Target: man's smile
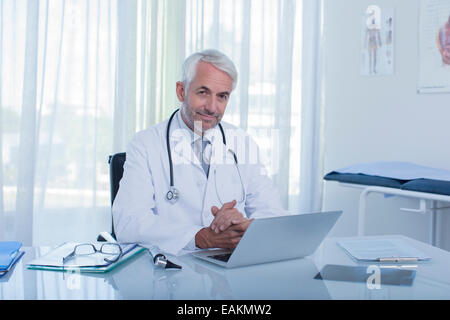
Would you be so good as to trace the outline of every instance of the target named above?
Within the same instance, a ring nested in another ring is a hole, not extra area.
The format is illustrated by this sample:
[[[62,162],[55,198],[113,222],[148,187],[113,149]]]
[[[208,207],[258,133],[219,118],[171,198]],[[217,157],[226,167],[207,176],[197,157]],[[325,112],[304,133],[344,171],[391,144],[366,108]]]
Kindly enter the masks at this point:
[[[208,121],[215,120],[217,117],[214,115],[208,115],[201,113],[197,112],[197,116],[198,115],[203,119]]]

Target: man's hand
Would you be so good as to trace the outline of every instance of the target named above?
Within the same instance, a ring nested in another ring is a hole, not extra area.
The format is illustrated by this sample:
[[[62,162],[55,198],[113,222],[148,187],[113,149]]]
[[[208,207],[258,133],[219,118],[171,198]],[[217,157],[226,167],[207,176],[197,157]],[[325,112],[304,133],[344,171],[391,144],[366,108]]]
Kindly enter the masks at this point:
[[[241,223],[232,225],[224,231],[217,233],[210,228],[212,227],[203,228],[196,234],[195,239],[196,246],[203,249],[210,248],[235,248],[241,239],[250,224],[254,219],[246,219]]]
[[[211,207],[211,211],[214,216],[215,217],[210,226],[210,227],[214,232],[219,233],[225,230],[234,224],[238,224],[243,222],[247,220],[234,206],[236,205],[236,200],[234,200],[224,204],[221,209],[215,206]]]
[[[236,205],[236,200],[224,204],[221,209],[214,206],[210,209],[215,218],[211,224],[210,227],[201,229],[195,236],[195,240],[196,246],[203,249],[206,248],[235,248],[250,224],[254,219],[247,220],[234,206]]]

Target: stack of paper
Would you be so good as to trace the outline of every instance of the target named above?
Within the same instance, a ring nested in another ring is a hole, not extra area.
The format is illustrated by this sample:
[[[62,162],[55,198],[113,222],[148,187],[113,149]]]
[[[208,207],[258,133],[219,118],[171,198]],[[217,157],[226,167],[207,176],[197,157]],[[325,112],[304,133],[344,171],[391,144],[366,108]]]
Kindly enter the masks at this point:
[[[432,259],[419,250],[411,246],[401,239],[360,239],[356,238],[356,239],[338,241],[338,244],[352,257],[360,261],[400,262],[428,260]]]
[[[122,244],[122,257],[116,262],[109,262],[105,259],[105,255],[99,252],[87,255],[76,255],[71,259],[63,263],[63,258],[72,253],[75,247],[81,243],[69,242],[57,247],[43,256],[33,260],[28,265],[28,269],[50,270],[57,271],[75,271],[83,273],[101,273],[108,272],[137,254],[147,249],[144,248],[137,245],[139,244]],[[95,246],[98,250],[103,243],[94,243]]]
[[[24,252],[20,250],[22,246],[21,242],[13,241],[7,241],[3,242],[0,242],[0,278],[6,275],[12,268],[17,261],[23,256]]]

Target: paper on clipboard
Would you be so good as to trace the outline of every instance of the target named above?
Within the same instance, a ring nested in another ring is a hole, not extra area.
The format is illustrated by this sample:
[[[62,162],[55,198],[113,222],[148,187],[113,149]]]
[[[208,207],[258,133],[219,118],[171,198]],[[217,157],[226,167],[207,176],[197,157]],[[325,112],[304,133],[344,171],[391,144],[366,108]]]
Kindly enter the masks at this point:
[[[431,258],[419,250],[411,246],[401,239],[357,239],[343,240],[337,242],[346,252],[354,258],[361,261],[380,261],[392,259],[410,259],[419,261],[422,260],[430,260]]]
[[[101,253],[96,253],[84,256],[76,256],[63,264],[63,258],[71,253],[76,245],[80,243],[73,242],[69,242],[63,244],[41,257],[33,260],[28,264],[28,268],[32,269],[53,270],[70,270],[77,269],[81,272],[107,272],[136,254],[147,249],[134,244],[122,244],[122,257],[116,262],[112,263],[104,260],[105,255]],[[94,244],[98,249],[102,244]]]

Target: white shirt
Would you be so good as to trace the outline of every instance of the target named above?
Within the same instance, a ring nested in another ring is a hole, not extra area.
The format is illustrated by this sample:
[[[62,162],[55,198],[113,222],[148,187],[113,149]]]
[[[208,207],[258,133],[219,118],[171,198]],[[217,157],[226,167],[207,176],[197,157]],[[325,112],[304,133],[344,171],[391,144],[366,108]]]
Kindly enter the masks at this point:
[[[116,235],[119,242],[137,242],[146,247],[157,246],[164,252],[177,255],[184,253],[183,248],[193,249],[196,233],[201,229],[210,225],[214,218],[211,212],[211,206],[221,207],[223,202],[242,199],[235,207],[248,218],[256,218],[288,214],[282,207],[279,196],[260,161],[258,148],[255,143],[244,131],[222,121],[228,145],[223,144],[222,135],[218,126],[205,132],[204,138],[211,142],[211,152],[209,174],[208,178],[192,148],[192,140],[195,134],[186,126],[178,111],[172,122],[170,130],[170,142],[173,165],[174,186],[179,190],[179,200],[175,203],[169,202],[165,197],[170,185],[169,165],[166,141],[167,120],[136,134],[128,146],[123,177],[113,205],[113,219]],[[239,174],[230,149],[238,158]]]

